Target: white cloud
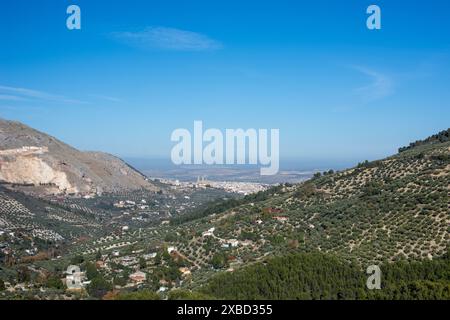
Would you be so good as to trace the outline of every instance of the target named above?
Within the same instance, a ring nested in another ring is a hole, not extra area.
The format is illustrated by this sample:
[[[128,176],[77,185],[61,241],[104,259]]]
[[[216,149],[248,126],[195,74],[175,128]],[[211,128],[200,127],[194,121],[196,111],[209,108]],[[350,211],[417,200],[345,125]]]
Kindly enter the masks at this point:
[[[106,100],[112,102],[123,102],[123,100],[112,96],[101,95],[93,94],[89,96],[99,99]]]
[[[0,111],[10,110],[13,111],[22,111],[26,110],[27,112],[32,110],[33,111],[38,111],[43,112],[47,110],[43,108],[36,106],[32,106],[28,105],[24,107],[25,106],[9,105],[4,105],[0,104]]]
[[[354,92],[361,97],[364,102],[370,102],[384,98],[393,94],[394,92],[394,82],[389,76],[368,68],[358,66],[354,67],[354,69],[360,72],[371,79],[371,83],[365,86],[355,89]]]
[[[28,99],[19,96],[6,94],[0,94],[0,100],[7,101],[25,101]]]
[[[214,40],[203,34],[174,28],[160,27],[148,27],[142,31],[136,32],[118,32],[112,33],[113,38],[129,45],[145,49],[158,49],[180,51],[207,51],[216,50],[222,48],[222,44],[218,41]]]
[[[66,103],[85,104],[86,102],[78,100],[65,97],[66,96],[52,94],[45,92],[31,89],[15,87],[5,86],[0,85],[0,100],[3,96],[3,100],[18,101],[28,100],[31,99],[42,100],[58,102]]]

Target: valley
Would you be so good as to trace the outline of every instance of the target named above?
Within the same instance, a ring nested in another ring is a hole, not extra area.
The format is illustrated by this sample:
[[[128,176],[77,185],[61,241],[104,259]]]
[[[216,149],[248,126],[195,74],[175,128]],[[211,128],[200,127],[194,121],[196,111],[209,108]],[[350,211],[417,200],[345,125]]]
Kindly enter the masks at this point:
[[[310,292],[300,284],[287,295],[273,296],[274,292],[252,296],[251,289],[241,297],[248,299],[259,298],[343,298],[360,299],[381,297],[367,291],[362,282],[364,271],[370,265],[379,265],[386,270],[404,267],[403,263],[420,263],[413,268],[427,268],[426,262],[439,264],[448,255],[450,223],[449,206],[450,143],[447,130],[436,139],[401,149],[398,154],[373,162],[365,161],[348,170],[318,172],[310,179],[297,184],[285,183],[273,185],[239,182],[218,182],[200,178],[193,182],[144,177],[151,188],[122,189],[111,192],[71,194],[36,192],[40,185],[2,181],[0,189],[0,298],[55,299],[113,299],[142,298],[149,299],[186,298],[190,299],[239,298],[241,294],[227,286],[237,279],[253,268],[278,268],[278,258],[308,267],[309,259],[325,259],[325,264],[336,265],[355,279],[341,284],[351,293],[344,293],[335,288],[325,293],[323,283],[317,284],[317,290]],[[71,265],[79,266],[81,272],[76,276],[81,288],[66,290],[67,268]],[[436,277],[445,297],[449,279],[439,273]],[[276,280],[265,276],[256,283],[247,283],[249,287],[264,285]],[[284,277],[280,275],[275,285],[282,285]],[[351,265],[350,270],[337,265]],[[420,277],[413,281],[430,281]],[[310,269],[314,273],[326,270]],[[390,286],[397,286],[391,278]]]

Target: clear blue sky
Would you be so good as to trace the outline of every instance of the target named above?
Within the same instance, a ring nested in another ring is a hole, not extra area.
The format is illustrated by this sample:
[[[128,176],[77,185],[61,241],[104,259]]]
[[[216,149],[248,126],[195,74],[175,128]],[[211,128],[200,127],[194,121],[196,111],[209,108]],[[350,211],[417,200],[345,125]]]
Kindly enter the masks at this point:
[[[172,144],[170,134],[175,128],[192,128],[194,120],[202,120],[207,128],[280,128],[280,152],[283,159],[307,159],[358,160],[379,158],[395,152],[398,147],[450,127],[450,46],[450,1],[383,1],[379,0],[251,1],[236,0],[172,1],[27,0],[8,0],[0,3],[0,117],[18,120],[55,136],[83,150],[101,150],[127,157],[169,157]],[[382,8],[382,31],[369,31],[366,27],[366,7],[376,3]],[[66,27],[66,9],[71,3],[81,6],[82,30],[69,31]]]

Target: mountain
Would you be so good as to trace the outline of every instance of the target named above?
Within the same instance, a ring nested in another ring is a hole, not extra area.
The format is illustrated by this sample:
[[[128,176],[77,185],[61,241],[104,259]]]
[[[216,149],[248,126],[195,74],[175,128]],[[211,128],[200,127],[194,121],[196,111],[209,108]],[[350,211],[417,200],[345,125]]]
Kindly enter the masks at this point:
[[[284,184],[243,198],[224,201],[220,200],[171,218],[170,222],[144,228],[138,232],[122,234],[112,238],[93,239],[73,248],[68,258],[80,256],[94,264],[94,254],[99,251],[110,256],[116,243],[130,243],[129,248],[121,247],[122,259],[138,261],[148,255],[138,252],[155,253],[155,257],[138,267],[150,276],[148,282],[137,294],[156,291],[165,282],[177,289],[161,294],[163,297],[185,299],[399,299],[450,299],[449,259],[450,237],[449,191],[450,171],[450,141],[429,139],[390,157],[372,162],[365,161],[347,170],[317,174],[312,179],[300,184]],[[370,266],[379,266],[382,274],[381,290],[370,290],[366,287],[367,271]],[[113,282],[112,274],[101,270],[102,276]],[[114,272],[114,279],[127,276],[126,272]],[[105,263],[121,261],[114,258],[105,258]],[[121,289],[125,297],[130,290]]]
[[[9,121],[0,119],[0,180],[4,183],[30,186],[33,192],[50,193],[87,194],[139,189],[157,190],[154,186],[139,172],[120,159],[109,154],[98,152],[82,152],[46,134],[33,129],[19,122]]]
[[[169,245],[178,248],[179,252],[195,265],[202,267],[196,280],[207,279],[211,267],[221,270],[240,268],[263,260],[267,257],[302,252],[317,252],[336,255],[347,261],[353,261],[363,268],[373,264],[388,264],[397,261],[433,260],[442,257],[447,252],[450,242],[449,188],[450,174],[450,141],[422,144],[385,159],[371,162],[366,161],[351,169],[318,175],[304,183],[293,185],[282,185],[260,194],[248,196],[236,204],[216,206],[214,208],[173,220]]]
[[[399,149],[399,153],[403,152],[410,149],[414,148],[418,146],[429,144],[442,143],[449,141],[450,141],[450,127],[449,129],[442,131],[423,140],[419,140],[410,144],[409,146],[403,147]]]
[[[94,197],[34,197],[0,187],[0,266],[5,260],[5,269],[0,269],[0,280],[17,283],[34,278],[38,273],[52,274],[59,279],[64,276],[60,271],[73,264],[81,265],[82,270],[96,268],[95,278],[87,278],[101,287],[86,287],[90,297],[102,298],[112,283],[121,283],[121,295],[155,293],[163,283],[174,290],[157,293],[164,298],[274,299],[450,299],[449,259],[450,229],[449,199],[450,163],[450,140],[428,139],[390,157],[372,162],[366,161],[348,170],[318,174],[304,183],[277,185],[265,191],[229,200],[220,197],[206,205],[198,202],[187,210],[195,192],[205,196],[209,189],[199,189],[188,195],[171,187],[171,193],[144,195],[144,191],[105,194]],[[10,142],[21,138],[29,148],[19,150],[23,157],[42,157],[60,149],[77,154],[75,150],[46,135],[39,136],[32,130],[35,141],[18,133],[11,139],[3,157],[7,160],[15,154],[13,150],[25,145]],[[377,265],[382,271],[382,290],[371,291],[366,287],[367,267]],[[99,171],[91,161],[106,163],[117,161],[106,154],[82,153],[90,159],[89,169]],[[130,266],[148,275],[147,281],[136,286],[129,278]],[[52,285],[28,281],[35,295],[48,299],[48,292],[36,289]],[[128,201],[134,209],[117,208],[115,204]],[[147,204],[145,210],[131,204],[138,202]],[[64,288],[54,294],[59,298],[65,294]],[[35,148],[49,148],[44,153]],[[17,274],[16,280],[11,280],[11,274]],[[22,270],[25,265],[29,267],[27,273]],[[177,202],[180,210],[173,211]],[[99,257],[102,263],[96,267]]]

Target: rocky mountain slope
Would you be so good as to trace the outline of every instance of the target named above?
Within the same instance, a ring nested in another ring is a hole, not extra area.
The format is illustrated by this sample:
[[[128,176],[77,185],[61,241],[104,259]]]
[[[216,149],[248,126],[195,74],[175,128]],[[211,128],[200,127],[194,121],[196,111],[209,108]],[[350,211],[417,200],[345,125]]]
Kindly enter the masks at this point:
[[[8,121],[0,119],[0,181],[10,184],[31,185],[34,192],[55,193],[85,194],[146,188],[151,190],[155,188],[143,175],[118,158],[108,154],[97,152],[82,152],[44,133],[38,131],[18,122]]]

